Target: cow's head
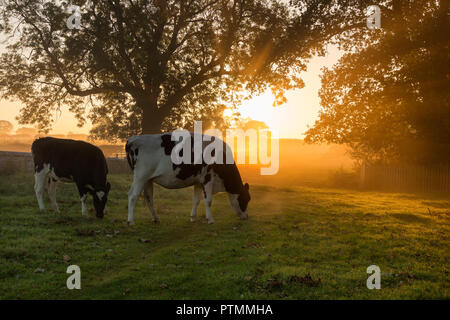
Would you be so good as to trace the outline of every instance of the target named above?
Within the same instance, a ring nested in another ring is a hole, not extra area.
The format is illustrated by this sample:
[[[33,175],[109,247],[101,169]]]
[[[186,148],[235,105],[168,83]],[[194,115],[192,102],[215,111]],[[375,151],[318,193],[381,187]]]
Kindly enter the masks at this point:
[[[230,203],[233,209],[239,217],[243,219],[247,219],[248,217],[248,204],[250,200],[249,187],[248,183],[245,183],[238,194],[229,194],[229,197]]]
[[[94,202],[94,206],[96,211],[96,214],[97,218],[103,218],[104,214],[105,207],[106,205],[109,192],[111,186],[109,182],[107,182],[105,186],[105,187],[95,191],[93,195]]]

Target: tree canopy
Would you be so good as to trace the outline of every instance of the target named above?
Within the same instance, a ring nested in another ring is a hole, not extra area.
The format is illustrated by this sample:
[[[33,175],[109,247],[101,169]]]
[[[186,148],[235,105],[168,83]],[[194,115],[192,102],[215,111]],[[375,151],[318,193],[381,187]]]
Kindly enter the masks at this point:
[[[13,126],[9,121],[5,120],[0,120],[0,133],[6,134],[10,133],[13,129]]]
[[[391,21],[381,17],[382,29],[374,32],[364,40],[358,39],[358,49],[343,56],[337,65],[325,71],[322,78],[322,87],[320,91],[321,107],[320,116],[314,126],[307,131],[306,141],[317,142],[345,143],[351,145],[354,157],[371,162],[434,163],[443,163],[450,162],[450,107],[449,102],[450,74],[448,33],[450,32],[448,1],[415,1],[393,1],[389,2]]]
[[[219,126],[222,120],[221,113],[225,107],[235,105],[244,98],[271,89],[276,97],[275,105],[284,103],[284,91],[304,86],[298,74],[306,68],[306,62],[314,54],[323,52],[324,45],[335,36],[365,23],[364,11],[369,2],[356,0],[336,1],[301,0],[295,1],[255,0],[105,0],[91,1],[73,0],[70,5],[80,5],[80,28],[69,29],[67,24],[69,4],[59,1],[31,0],[10,0],[1,5],[0,33],[8,37],[8,45],[0,60],[0,91],[3,98],[18,99],[24,104],[19,117],[21,124],[37,124],[44,133],[51,128],[54,113],[66,104],[82,126],[88,117],[94,125],[91,133],[94,137],[109,139],[126,139],[130,134],[151,133],[188,125],[191,120],[208,120],[212,125]]]
[[[18,134],[34,136],[38,134],[38,130],[36,128],[24,127],[20,127],[22,128],[18,128],[15,133]]]

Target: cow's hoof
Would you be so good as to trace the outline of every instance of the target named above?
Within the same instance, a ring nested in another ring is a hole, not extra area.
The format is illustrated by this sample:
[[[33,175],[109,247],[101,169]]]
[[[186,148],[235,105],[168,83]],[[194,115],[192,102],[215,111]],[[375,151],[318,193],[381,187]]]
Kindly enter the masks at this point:
[[[214,220],[212,219],[208,219],[208,224],[213,224],[214,222]]]
[[[159,224],[160,222],[160,221],[158,218],[157,220],[153,220],[154,225],[155,224]]]
[[[128,226],[133,226],[134,225],[134,221],[128,221]]]
[[[191,217],[190,220],[191,222],[195,222],[196,220],[196,218],[195,217]]]

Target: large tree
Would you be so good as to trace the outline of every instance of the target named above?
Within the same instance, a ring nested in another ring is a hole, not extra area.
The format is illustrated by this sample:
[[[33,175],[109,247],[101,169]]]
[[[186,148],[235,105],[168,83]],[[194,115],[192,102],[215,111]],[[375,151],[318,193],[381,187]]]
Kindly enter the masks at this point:
[[[60,1],[30,0],[9,0],[1,5],[0,32],[9,37],[7,47],[0,60],[0,91],[3,98],[19,99],[24,105],[19,116],[20,123],[37,124],[41,130],[47,131],[51,128],[54,113],[66,104],[82,125],[86,119],[86,113],[95,126],[91,133],[99,138],[124,139],[135,133],[152,133],[178,126],[188,126],[191,119],[206,120],[217,126],[222,119],[220,111],[226,106],[238,103],[245,96],[256,94],[271,88],[276,97],[275,105],[286,101],[283,94],[286,90],[302,87],[303,83],[297,74],[305,68],[307,60],[313,53],[323,53],[323,46],[335,35],[362,24],[365,1],[350,0],[344,1],[292,1],[291,7],[285,1],[265,0],[105,0],[91,1],[75,0],[70,4],[81,6],[80,28],[68,29],[68,4]]]
[[[306,141],[319,142],[344,143],[350,145],[356,158],[370,162],[399,163],[450,163],[450,90],[449,10],[448,1],[439,1],[389,1],[391,19],[381,18],[383,28],[365,40],[358,39],[359,49],[344,55],[337,65],[323,73],[320,95],[322,108],[319,119],[307,133]]]

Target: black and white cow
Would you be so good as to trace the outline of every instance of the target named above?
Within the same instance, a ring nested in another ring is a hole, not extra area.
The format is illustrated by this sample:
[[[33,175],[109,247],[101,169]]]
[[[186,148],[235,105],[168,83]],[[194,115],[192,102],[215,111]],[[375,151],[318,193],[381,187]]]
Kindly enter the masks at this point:
[[[134,209],[137,200],[143,189],[145,201],[155,222],[159,221],[153,206],[153,182],[169,189],[175,189],[194,186],[193,207],[190,215],[191,221],[195,221],[197,207],[203,193],[206,210],[206,218],[210,224],[214,222],[210,208],[212,200],[212,195],[218,192],[227,192],[231,206],[238,216],[243,219],[248,218],[248,204],[250,200],[249,185],[242,182],[240,174],[235,163],[229,164],[221,164],[217,163],[207,164],[203,160],[198,164],[174,164],[171,157],[172,151],[176,144],[181,142],[172,141],[172,133],[134,136],[127,141],[126,148],[127,159],[134,175],[133,183],[128,194],[128,221],[130,225],[134,224]],[[216,137],[207,136],[213,141],[217,139],[226,146],[222,149],[231,152],[228,145]],[[194,143],[191,142],[191,152],[193,156]],[[202,141],[204,149],[209,142]],[[190,133],[192,141],[195,134]]]
[[[69,182],[74,182],[77,186],[82,206],[82,214],[86,215],[87,211],[85,202],[89,192],[92,196],[97,218],[103,218],[108,195],[110,189],[110,185],[107,181],[108,167],[102,151],[97,147],[86,142],[68,139],[61,139],[50,137],[44,137],[34,141],[31,148],[34,162],[35,172],[35,190],[40,209],[45,210],[43,198],[44,190],[47,183],[49,197],[51,201],[52,207],[55,211],[59,212],[58,206],[56,200],[56,181]]]

